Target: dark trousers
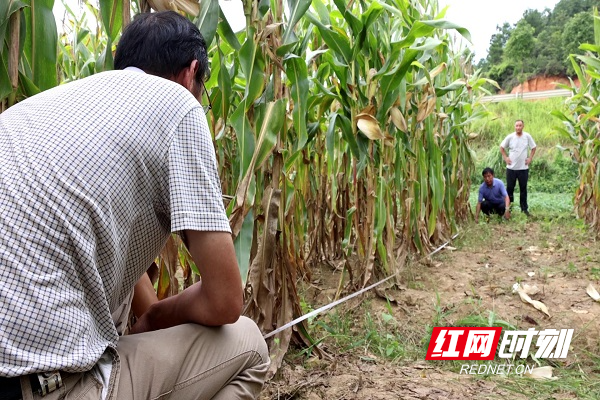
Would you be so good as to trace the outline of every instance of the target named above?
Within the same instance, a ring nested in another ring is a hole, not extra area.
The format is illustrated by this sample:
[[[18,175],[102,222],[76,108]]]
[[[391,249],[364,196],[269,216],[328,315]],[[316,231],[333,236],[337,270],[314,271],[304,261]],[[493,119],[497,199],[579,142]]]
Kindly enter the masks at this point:
[[[514,201],[514,189],[517,181],[519,182],[520,198],[520,207],[522,212],[528,211],[527,195],[528,169],[522,170],[516,170],[506,169],[507,181],[507,192],[510,199],[511,205]]]
[[[488,215],[493,214],[497,214],[501,216],[505,214],[506,209],[505,207],[505,203],[497,204],[492,203],[488,201],[485,200],[481,202],[481,210],[484,214]]]

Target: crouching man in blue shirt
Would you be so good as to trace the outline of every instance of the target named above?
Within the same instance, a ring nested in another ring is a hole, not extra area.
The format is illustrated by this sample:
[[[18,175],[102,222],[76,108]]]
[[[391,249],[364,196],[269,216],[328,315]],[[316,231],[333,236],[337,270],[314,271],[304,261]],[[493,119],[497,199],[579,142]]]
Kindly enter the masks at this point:
[[[494,172],[492,168],[487,167],[482,172],[484,183],[482,183],[479,189],[479,195],[476,209],[475,222],[478,223],[479,215],[481,211],[488,216],[493,213],[502,216],[507,220],[510,219],[510,200],[504,184],[500,179],[494,178]]]

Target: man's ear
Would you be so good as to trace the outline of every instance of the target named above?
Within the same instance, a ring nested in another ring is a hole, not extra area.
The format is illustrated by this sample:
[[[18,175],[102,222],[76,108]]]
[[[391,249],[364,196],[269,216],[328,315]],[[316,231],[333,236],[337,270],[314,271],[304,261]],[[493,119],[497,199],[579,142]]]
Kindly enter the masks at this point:
[[[195,77],[197,71],[199,67],[198,60],[193,60],[190,64],[179,72],[175,77],[174,81],[182,85],[191,92],[193,92]]]

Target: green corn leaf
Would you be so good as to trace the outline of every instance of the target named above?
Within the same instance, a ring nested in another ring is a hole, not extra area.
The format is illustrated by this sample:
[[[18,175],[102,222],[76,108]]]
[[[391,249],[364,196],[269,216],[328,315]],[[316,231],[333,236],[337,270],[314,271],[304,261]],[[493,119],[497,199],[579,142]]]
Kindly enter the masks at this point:
[[[241,179],[248,171],[255,148],[255,142],[254,133],[251,124],[243,107],[238,107],[231,116],[230,122],[234,129],[236,134],[238,147],[238,154],[237,156],[240,168],[238,177]]]
[[[288,7],[289,11],[289,19],[283,34],[282,38],[282,42],[286,44],[296,40],[295,39],[294,30],[298,22],[304,15],[310,6],[312,2],[305,0],[287,0]]]
[[[345,61],[346,65],[350,65],[352,56],[352,51],[348,40],[340,33],[327,27],[318,20],[312,13],[309,12],[305,14],[308,20],[317,27],[322,38],[331,50],[340,56]]]
[[[579,126],[583,125],[588,120],[593,117],[597,117],[600,113],[600,102],[593,107],[593,108],[589,110],[586,114],[577,124]]]
[[[258,140],[256,146],[257,147],[254,162],[254,171],[259,170],[270,155],[271,155],[277,142],[278,135],[282,128],[285,116],[285,99],[279,99],[278,101],[267,104],[266,110],[263,118],[261,122],[261,128],[259,132]]]
[[[243,285],[245,286],[248,275],[253,235],[254,225],[254,218],[252,209],[251,208],[244,220],[241,230],[234,241],[234,247]]]
[[[103,27],[109,38],[111,43],[115,42],[122,28],[122,8],[123,4],[122,0],[99,0],[100,11]]]
[[[599,47],[600,47],[600,19],[597,6],[596,8],[595,6],[593,10],[594,16],[594,37],[595,45]]]
[[[52,88],[58,84],[57,77],[57,54],[58,50],[57,41],[57,29],[55,20],[52,10],[54,4],[54,0],[27,0],[23,2],[30,7],[23,8],[27,29],[27,33],[24,48],[24,54],[27,59],[31,67],[31,78],[35,85],[42,90]]]
[[[376,20],[380,17],[384,10],[381,4],[377,2],[373,2],[365,13],[361,15],[362,27],[361,31],[366,32]]]
[[[1,55],[0,60],[0,100],[6,98],[13,90],[10,80],[8,69],[7,64],[8,66],[8,55],[6,53]]]
[[[285,59],[286,74],[292,85],[291,90],[291,96],[293,100],[293,115],[294,127],[299,139],[296,149],[303,149],[308,139],[306,124],[306,120],[308,112],[307,107],[307,103],[309,87],[307,67],[303,59],[293,55]]]
[[[208,47],[210,46],[214,38],[219,20],[219,16],[220,8],[217,0],[200,1],[200,9],[199,14],[195,21],[196,26],[198,27]]]
[[[8,31],[10,18],[14,12],[16,12],[28,6],[22,1],[5,1],[7,0],[0,2],[0,54],[2,54],[4,46],[3,46],[6,34]]]
[[[361,156],[357,141],[352,129],[351,123],[349,119],[343,115],[338,115],[336,119],[337,123],[340,128],[344,139],[348,144],[353,155],[358,160]]]
[[[328,167],[333,168],[334,160],[335,145],[336,133],[335,129],[336,125],[336,121],[338,114],[334,113],[330,115],[328,127],[326,134],[326,139],[327,161]]]
[[[222,118],[226,121],[228,117],[229,113],[230,105],[230,98],[232,91],[232,87],[231,78],[227,67],[225,58],[219,47],[219,51],[220,67],[218,73],[218,81],[221,94],[220,110],[220,114]]]
[[[245,103],[244,110],[247,111],[255,100],[261,95],[264,87],[264,77],[263,73],[265,65],[264,59],[258,45],[255,41],[254,29],[250,29],[250,34],[242,46],[239,53],[239,58],[240,66],[246,78]]]
[[[271,7],[270,2],[270,0],[259,0],[258,4],[259,16],[261,19],[267,14]]]
[[[448,92],[455,91],[462,88],[466,86],[466,81],[463,79],[459,79],[444,87],[440,88],[436,88],[436,96],[440,97],[448,93]]]
[[[19,84],[22,92],[28,97],[34,96],[35,95],[41,92],[41,90],[36,86],[34,82],[25,75],[20,72],[19,73]]]
[[[219,11],[220,21],[218,24],[217,31],[220,37],[226,41],[231,47],[237,51],[241,50],[241,45],[236,35],[233,31],[228,21],[222,11],[220,5]]]
[[[312,0],[312,5],[317,12],[319,16],[319,18],[325,25],[329,25],[330,23],[329,14],[329,10],[327,6],[325,4],[323,0]]]
[[[600,59],[599,59],[595,57],[585,56],[577,56],[580,60],[584,62],[588,67],[592,67],[594,69],[591,71],[600,71]]]
[[[470,32],[465,28],[450,21],[442,19],[436,19],[438,20],[421,21],[425,24],[438,29],[453,29],[460,33],[467,40],[472,43]]]
[[[358,35],[361,31],[363,29],[363,25],[360,19],[355,16],[351,11],[346,8],[346,1],[342,0],[333,0],[337,8],[350,27],[354,35]]]

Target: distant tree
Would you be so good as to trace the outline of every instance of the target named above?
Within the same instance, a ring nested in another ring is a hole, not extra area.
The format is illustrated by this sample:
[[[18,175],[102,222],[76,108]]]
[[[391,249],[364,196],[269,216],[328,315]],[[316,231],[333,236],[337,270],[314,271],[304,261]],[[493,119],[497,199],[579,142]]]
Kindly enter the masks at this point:
[[[498,64],[502,62],[503,52],[505,46],[510,36],[512,29],[509,23],[505,23],[501,26],[497,25],[496,29],[497,33],[493,34],[490,40],[490,45],[488,51],[487,62],[491,65]]]
[[[542,12],[530,9],[524,12],[523,16],[514,26],[506,22],[496,27],[496,33],[491,37],[487,56],[485,60],[480,61],[478,65],[486,76],[496,80],[506,92],[519,81],[523,82],[526,77],[536,75],[569,76],[574,73],[568,57],[569,54],[581,54],[579,47],[582,43],[593,42],[593,20],[592,11],[594,7],[600,8],[600,0],[560,0],[551,11],[548,7]]]
[[[549,23],[555,27],[562,30],[562,29],[571,18],[575,15],[585,11],[590,11],[595,6],[600,6],[600,0],[560,0],[553,9]]]
[[[544,29],[537,38],[533,54],[534,64],[532,67],[532,72],[536,74],[550,75],[552,76],[567,75],[568,60],[564,58],[564,54],[561,43],[562,43],[562,32],[558,30]]]
[[[562,42],[563,54],[565,58],[572,54],[580,54],[584,53],[578,47],[583,43],[594,43],[594,30],[593,26],[594,18],[590,12],[581,12],[572,17],[566,24],[562,33]],[[569,72],[574,73],[571,69]]]
[[[550,14],[550,10],[547,8],[542,12],[537,10],[529,9],[524,12],[522,19],[526,21],[530,25],[534,28],[534,36],[537,37],[543,29],[545,29]]]
[[[509,63],[515,65],[516,69],[520,71],[519,81],[522,83],[525,79],[524,72],[525,74],[526,67],[532,65],[532,57],[535,46],[534,28],[524,20],[520,20],[516,27],[512,32],[506,44],[504,52],[504,60]]]
[[[509,92],[511,88],[516,84],[512,82],[517,80],[513,78],[514,72],[514,65],[504,63],[491,66],[487,76],[497,82],[499,86],[503,88],[505,91]]]

